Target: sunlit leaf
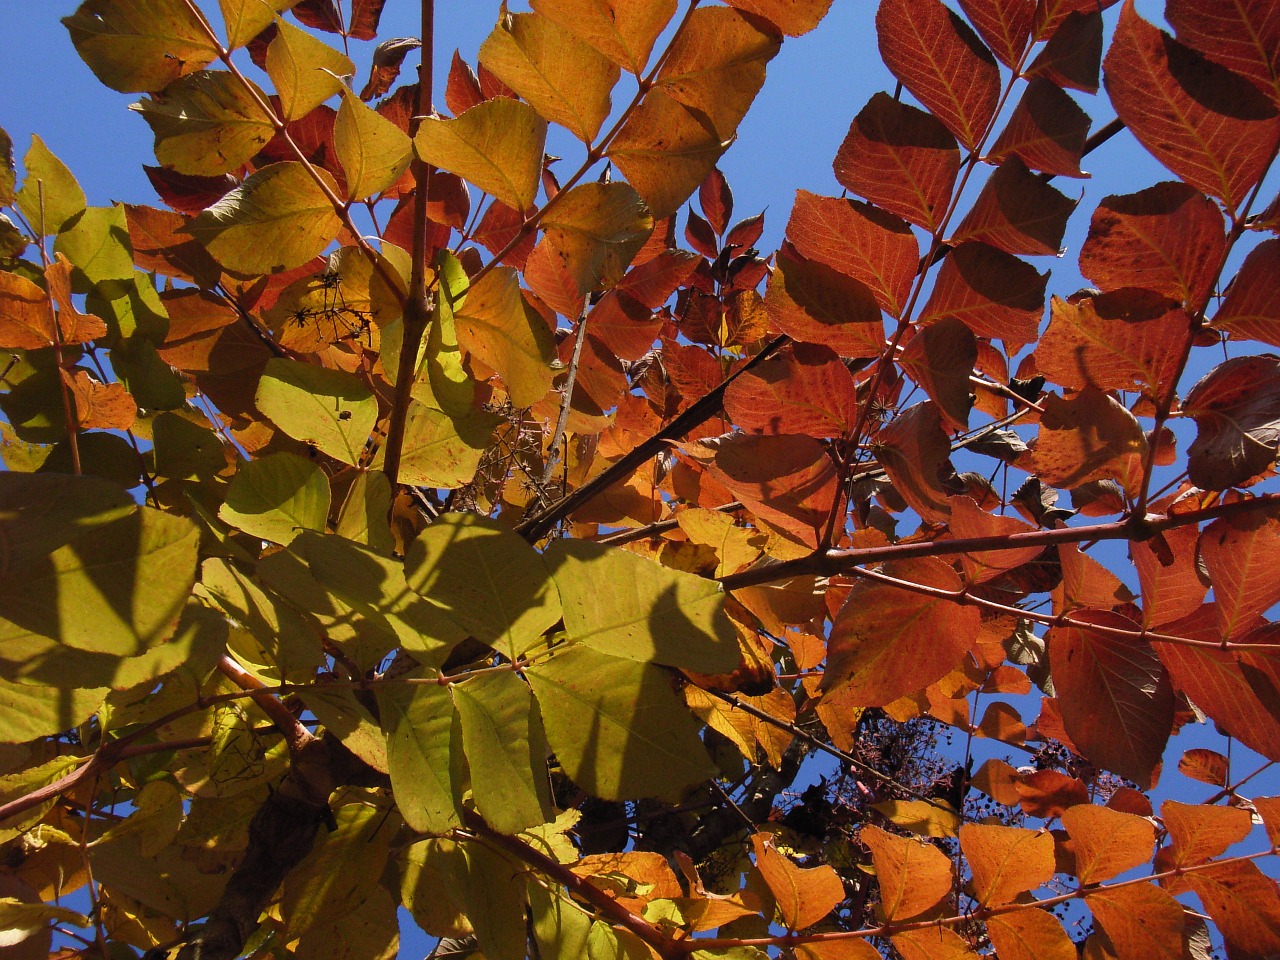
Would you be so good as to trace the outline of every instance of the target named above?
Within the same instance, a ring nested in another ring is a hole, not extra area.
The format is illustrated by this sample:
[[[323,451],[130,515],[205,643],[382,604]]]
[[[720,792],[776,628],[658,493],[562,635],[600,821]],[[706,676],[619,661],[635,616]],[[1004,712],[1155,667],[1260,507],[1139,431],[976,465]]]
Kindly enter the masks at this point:
[[[1061,818],[1072,840],[1075,857],[1075,873],[1082,884],[1100,883],[1148,861],[1152,857],[1155,832],[1154,825],[1146,818],[1087,803],[1073,806],[1064,811]]]
[[[1044,308],[1044,295],[1049,273],[1041,274],[1028,263],[983,243],[974,241],[960,244],[943,263],[930,298],[921,311],[921,320],[929,321],[950,316],[959,318],[979,337],[1002,339],[1011,348],[1035,341]]]
[[[1235,639],[1254,627],[1264,613],[1280,600],[1280,580],[1275,576],[1274,559],[1280,546],[1280,520],[1262,515],[1214,520],[1204,529],[1198,547],[1200,561],[1204,566],[1214,590],[1218,626],[1224,639]]]
[[[278,452],[256,460],[241,462],[218,514],[224,521],[250,534],[282,544],[289,544],[301,530],[324,530],[330,504],[329,484],[318,465],[294,454]]]
[[[752,839],[756,860],[756,865],[773,895],[778,911],[789,930],[803,930],[820,920],[845,899],[844,886],[839,876],[831,866],[825,864],[807,869],[798,867],[774,847],[767,834],[755,834]]]
[[[950,894],[953,885],[952,864],[942,852],[930,844],[917,839],[893,835],[874,825],[866,825],[858,837],[870,849],[881,894],[881,908],[887,921],[907,920],[929,910]]]
[[[1007,912],[990,917],[987,922],[987,930],[1001,960],[1075,960],[1077,956],[1076,946],[1068,936],[1059,920],[1045,910],[1031,909]]]
[[[454,733],[455,713],[448,688],[433,683],[422,685],[379,687],[377,697],[382,725],[387,737],[387,761],[397,805],[407,824],[417,831],[442,834],[461,823],[462,761],[460,731]]]
[[[274,358],[268,363],[258,387],[256,398],[258,409],[287,434],[297,440],[313,445],[322,452],[352,466],[359,463],[368,437],[377,419],[378,405],[369,388],[355,375],[280,358]]]
[[[28,683],[12,683],[0,678],[0,731],[0,741],[7,743],[22,743],[43,737],[52,736],[77,727],[96,712],[110,690],[103,688],[96,688],[68,690]]]
[[[725,409],[737,425],[748,430],[774,434],[806,434],[816,437],[839,437],[851,430],[857,418],[855,384],[847,369],[831,351],[801,344],[758,365],[751,372],[736,379],[725,392]]]
[[[780,330],[798,341],[828,346],[842,357],[870,357],[879,355],[884,343],[884,331],[880,308],[871,289],[861,282],[823,263],[799,257],[790,245],[784,243],[777,256],[764,301],[772,323]]]
[[[978,902],[985,906],[1010,902],[1025,892],[1034,890],[1049,881],[1055,871],[1053,838],[1049,833],[993,824],[966,824],[960,828],[960,842],[973,874],[973,882]]]
[[[1089,116],[1057,85],[1045,79],[1034,78],[1027,85],[1022,97],[1005,127],[988,152],[988,158],[1000,161],[1016,154],[1029,168],[1053,175],[1079,178],[1089,176],[1081,171],[1080,165],[1090,124]]]
[[[345,87],[342,78],[353,74],[355,67],[349,58],[313,36],[282,19],[276,18],[276,33],[267,50],[265,68],[275,86],[280,99],[284,120],[295,120],[304,116]]]
[[[579,293],[589,293],[616,285],[653,229],[653,221],[636,191],[631,186],[621,183],[586,183],[558,195],[557,202],[543,219],[544,240],[574,281]]]
[[[1087,895],[1084,900],[1094,914],[1095,919],[1114,945],[1119,960],[1150,960],[1155,957],[1174,959],[1182,956],[1183,907],[1167,893],[1150,882],[1100,889]]]
[[[1184,867],[1203,863],[1222,854],[1231,846],[1241,841],[1251,832],[1253,824],[1248,811],[1236,807],[1186,804],[1170,799],[1161,805],[1161,818],[1169,832],[1173,855],[1172,862],[1174,867]]]
[[[334,148],[342,166],[347,186],[347,198],[354,200],[364,199],[386,190],[397,182],[409,165],[413,155],[412,142],[402,130],[363,103],[344,87],[334,126]]]
[[[87,204],[86,196],[75,177],[62,161],[48,149],[39,136],[33,134],[31,146],[22,160],[26,175],[22,187],[16,194],[17,205],[33,229],[46,235],[55,235],[69,221],[84,210]]]
[[[1275,461],[1280,440],[1280,358],[1272,354],[1232,358],[1220,364],[1202,378],[1187,395],[1183,404],[1183,413],[1197,421],[1198,435],[1188,450],[1188,475],[1193,483],[1205,489],[1219,490],[1242,484],[1271,466]]]
[[[1271,345],[1280,346],[1280,240],[1266,240],[1250,251],[1227,291],[1227,295],[1213,320],[1215,326],[1225,329],[1237,337],[1260,340]]]
[[[216,41],[206,33],[196,12],[182,0],[87,0],[70,16],[63,18],[77,51],[101,82],[119,92],[144,92],[161,90],[177,79],[200,69],[218,56]]]
[[[234,49],[247,44],[273,23],[277,14],[282,13],[299,2],[299,0],[219,0],[219,7],[226,25],[229,49]]]
[[[517,272],[509,267],[495,267],[470,288],[464,304],[454,310],[459,345],[500,375],[513,405],[530,406],[549,392],[552,380],[550,364],[555,352],[550,330],[541,316],[527,304],[521,292]]]
[[[1174,0],[1166,5],[1165,16],[1174,29],[1179,40],[1237,74],[1246,77],[1280,104],[1280,23],[1267,0],[1194,0]]]
[[[1059,254],[1068,219],[1075,208],[1075,202],[1030,172],[1017,155],[1008,159],[990,176],[972,207],[951,238],[953,242],[976,240],[1007,253],[1054,256]]]
[[[1067,399],[1051,395],[1044,397],[1040,433],[1027,460],[1041,479],[1056,486],[1071,488],[1098,479],[1116,479],[1130,495],[1135,495],[1141,483],[1143,462],[1147,449],[1147,441],[1140,425],[1132,413],[1113,398],[1094,387],[1088,387]]]
[[[677,0],[531,0],[532,9],[574,33],[623,68],[638,76],[643,72],[655,42],[677,9]]]
[[[499,415],[476,411],[464,417],[454,418],[436,408],[411,400],[406,420],[400,478],[402,482],[431,487],[456,488],[472,481],[495,426],[501,421]]]

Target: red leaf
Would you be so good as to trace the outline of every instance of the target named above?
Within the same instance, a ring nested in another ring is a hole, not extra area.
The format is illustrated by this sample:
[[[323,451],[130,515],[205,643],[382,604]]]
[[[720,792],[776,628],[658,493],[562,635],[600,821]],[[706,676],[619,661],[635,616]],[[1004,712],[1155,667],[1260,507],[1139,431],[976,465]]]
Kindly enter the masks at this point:
[[[1044,481],[1054,486],[1070,488],[1099,479],[1118,480],[1130,496],[1135,496],[1140,487],[1147,444],[1142,428],[1132,413],[1111,396],[1093,387],[1087,387],[1067,400],[1050,394],[1041,401],[1044,410],[1034,448],[1019,464],[1031,469]]]
[[[828,643],[828,665],[820,689],[838,691],[859,706],[881,706],[923,689],[955,668],[975,644],[981,616],[975,608],[879,582],[857,581],[833,622]],[[919,558],[886,565],[886,572],[898,579],[951,591],[959,590],[962,583],[952,567],[938,558]]]
[[[705,216],[717,235],[723,235],[728,227],[733,212],[733,195],[727,180],[718,168],[714,168],[701,185],[699,193],[699,203]]]
[[[689,209],[685,232],[686,239],[694,250],[706,257],[713,260],[718,256],[719,246],[716,236],[716,232],[708,222],[695,211]]]
[[[764,212],[746,218],[735,225],[725,237],[725,246],[732,246],[744,249],[753,247],[762,235],[764,227]]]
[[[1165,11],[1166,18],[1175,31],[1179,40],[1236,73],[1249,79],[1280,103],[1280,8],[1271,0],[1168,0]]]
[[[1154,629],[1194,613],[1203,603],[1209,585],[1200,572],[1197,554],[1198,530],[1193,525],[1165,530],[1149,540],[1131,542],[1130,554],[1139,579],[1144,612],[1143,625]]]
[[[1027,76],[1045,78],[1060,87],[1076,89],[1092,94],[1098,91],[1103,44],[1103,21],[1100,12],[1094,10],[1070,12],[1056,28],[1042,51],[1026,71]]]
[[[446,86],[445,97],[446,106],[455,116],[459,116],[468,109],[484,101],[485,97],[481,89],[479,80],[473,71],[456,49],[452,59]]]
[[[1280,519],[1256,513],[1233,518],[1218,518],[1207,526],[1201,535],[1199,550],[1214,590],[1219,629],[1223,639],[1238,639],[1241,634],[1253,628],[1259,617],[1280,600],[1280,577],[1276,577],[1276,564],[1280,554]]]
[[[168,206],[179,212],[194,215],[211,206],[237,185],[235,178],[228,175],[213,177],[186,175],[161,167],[153,167],[144,165],[143,169],[160,199]]]
[[[592,310],[589,321],[592,333],[621,359],[633,362],[639,360],[650,351],[661,330],[663,317],[622,291],[615,290],[606,294]]]
[[[895,418],[876,435],[873,447],[874,454],[892,481],[894,491],[926,520],[932,522],[945,522],[950,515],[949,496],[956,491],[944,485],[944,481],[953,478],[955,473],[950,461],[950,445],[942,426],[937,407],[930,401],[912,407]]]
[[[1095,632],[1085,627],[1054,627],[1049,642],[1051,666],[1059,705],[1067,733],[1086,758],[1097,765],[1137,782],[1143,790],[1151,787],[1173,725],[1174,695],[1157,654],[1146,641]],[[1073,613],[1073,619],[1138,631],[1134,622],[1113,612],[1084,610]]]
[[[1270,354],[1231,358],[1219,365],[1196,384],[1184,400],[1183,413],[1197,420],[1198,434],[1188,451],[1188,474],[1193,484],[1205,489],[1220,490],[1242,484],[1274,465],[1280,440],[1280,357]]]
[[[376,37],[380,19],[386,0],[353,0],[351,14],[347,34],[352,38],[362,40],[369,40]]]
[[[517,236],[524,222],[524,216],[518,211],[494,199],[490,203],[473,234],[474,239],[495,255]],[[506,255],[502,262],[521,270],[535,245],[536,232],[531,230],[524,235],[520,243]]]
[[[1254,862],[1236,862],[1224,864],[1185,875],[1181,885],[1195,893],[1221,932],[1229,958],[1263,958],[1275,956],[1280,950],[1280,898],[1275,880],[1263,874]]]
[[[1080,253],[1080,272],[1104,291],[1130,286],[1156,291],[1197,309],[1212,289],[1227,246],[1222,216],[1214,203],[1191,187],[1179,182],[1162,182],[1134,194],[1106,197],[1093,214],[1088,237]]]
[[[773,434],[805,434],[815,437],[839,437],[851,430],[857,416],[854,380],[847,368],[829,348],[807,344],[798,344],[765,361],[734,381],[725,392],[724,408],[735,424],[749,431]]]
[[[871,98],[854,120],[834,160],[835,177],[842,186],[884,208],[931,232],[938,230],[949,203],[960,165],[960,154],[955,139],[945,127],[930,114],[879,92]]]
[[[135,263],[143,269],[195,283],[206,289],[216,284],[221,275],[221,269],[199,242],[182,232],[189,220],[180,214],[151,207],[126,204],[125,210],[130,242],[133,250]]]
[[[1228,289],[1226,297],[1213,320],[1214,326],[1229,331],[1233,337],[1253,339],[1280,346],[1280,240],[1272,239],[1261,243],[1250,252]]]
[[[1029,40],[1036,7],[1035,0],[959,0],[959,6],[994,53],[1004,64],[1012,69],[1018,64]]]
[[[324,32],[335,33],[342,33],[342,18],[334,0],[302,0],[293,7],[291,12],[299,21],[305,25]]]
[[[1139,140],[1163,164],[1194,187],[1223,200],[1232,214],[1238,209],[1273,157],[1280,134],[1280,121],[1275,108],[1253,85],[1176,41],[1138,16],[1131,0],[1126,1],[1105,65],[1105,85],[1118,115]]]
[[[978,355],[977,344],[971,331],[959,320],[947,318],[919,329],[907,344],[900,357],[900,364],[909,377],[922,387],[935,403],[948,428],[955,431],[964,431],[967,427],[969,411],[972,403],[970,380]]]
[[[1005,161],[989,178],[971,209],[950,240],[954,243],[975,240],[1012,254],[1055,256],[1059,254],[1067,221],[1076,206],[1076,201],[1071,200],[1030,171],[1018,157],[1014,156]]]
[[[824,264],[863,283],[871,290],[882,309],[896,317],[900,316],[918,267],[919,249],[915,236],[905,222],[872,206],[854,201],[816,195],[800,189],[785,234],[801,256]]]
[[[824,447],[817,439],[800,436],[767,436],[735,435],[721,444],[707,470],[713,478],[731,491],[762,521],[781,530],[810,547],[816,547],[837,495],[836,470]]]
[[[1104,10],[1114,5],[1119,0],[1038,0],[1033,34],[1038,41],[1055,36],[1063,24],[1073,14],[1099,14]]]
[[[1106,390],[1141,390],[1151,396],[1158,396],[1178,373],[1182,353],[1191,329],[1190,319],[1181,307],[1157,294],[1137,289],[1123,289],[1070,303],[1055,297],[1051,300],[1050,324],[1037,349],[1037,371],[1053,382],[1074,390],[1090,386]]]
[[[826,345],[845,357],[877,357],[884,349],[884,331],[880,309],[871,290],[862,283],[822,263],[799,258],[790,244],[784,243],[777,256],[777,264],[766,291],[765,305],[772,323],[780,331],[799,341]]]
[[[1004,340],[1011,350],[1036,340],[1040,320],[1044,310],[1044,293],[1049,273],[1042,274],[1023,261],[978,242],[968,242],[958,246],[943,263],[929,301],[924,308],[920,319],[926,322],[949,316],[960,318],[978,337]]]
[[[984,134],[995,115],[1000,93],[1000,78],[996,60],[967,23],[937,0],[882,0],[875,18],[880,51],[885,64],[912,94],[951,131],[964,146],[972,150]]]
[[[1003,537],[1013,533],[1031,532],[1034,528],[1014,517],[994,515],[983,510],[969,497],[953,497],[950,502],[952,508],[949,526],[952,537],[959,539],[986,537]],[[979,583],[992,579],[1033,560],[1043,551],[1041,547],[1032,546],[998,550],[989,550],[960,555],[967,583]],[[1025,674],[1018,673],[1025,682]]]
[[[1204,748],[1193,748],[1184,753],[1178,764],[1178,770],[1189,778],[1218,787],[1227,786],[1229,774],[1229,762],[1225,756],[1215,751]]]
[[[1029,168],[1053,175],[1080,178],[1089,176],[1079,169],[1090,124],[1089,118],[1070,96],[1049,80],[1037,78],[1031,80],[1007,124],[986,158],[998,162],[1016,154]]]

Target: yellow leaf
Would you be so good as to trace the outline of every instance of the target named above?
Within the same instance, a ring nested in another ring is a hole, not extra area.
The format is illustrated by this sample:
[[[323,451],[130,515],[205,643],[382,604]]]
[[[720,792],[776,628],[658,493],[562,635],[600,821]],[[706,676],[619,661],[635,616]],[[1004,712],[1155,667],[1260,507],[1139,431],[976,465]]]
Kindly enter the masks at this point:
[[[644,71],[655,41],[677,10],[677,0],[530,0],[533,9],[571,31],[623,68],[638,76]]]
[[[118,92],[147,92],[161,90],[179,78],[202,68],[217,57],[217,46],[204,30],[199,18],[183,0],[85,0],[73,15],[61,19],[77,51],[101,82]]]
[[[945,800],[887,800],[872,806],[897,826],[922,836],[941,837],[957,837],[961,820],[960,815]]]
[[[395,183],[409,166],[413,155],[412,141],[401,129],[363,103],[349,90],[344,87],[334,126],[334,147],[345,174],[348,199],[359,200],[381,193]]]
[[[481,102],[453,119],[426,118],[422,121],[414,141],[417,154],[423,161],[456,174],[515,210],[524,211],[532,205],[540,184],[547,123],[530,105],[503,96]]]
[[[344,88],[342,78],[354,74],[354,65],[349,58],[305,31],[277,17],[277,34],[268,47],[266,58],[266,70],[276,88],[285,120],[294,120],[302,117]]]
[[[532,406],[550,391],[552,380],[551,362],[555,355],[553,338],[545,320],[524,301],[516,271],[509,267],[496,267],[483,276],[470,290],[465,301],[454,313],[458,344],[501,377],[513,405],[520,407]]]
[[[619,281],[634,257],[651,234],[654,222],[637,192],[627,183],[584,183],[563,193],[543,219],[544,243],[549,245],[575,282],[579,293],[588,293],[612,287]]]

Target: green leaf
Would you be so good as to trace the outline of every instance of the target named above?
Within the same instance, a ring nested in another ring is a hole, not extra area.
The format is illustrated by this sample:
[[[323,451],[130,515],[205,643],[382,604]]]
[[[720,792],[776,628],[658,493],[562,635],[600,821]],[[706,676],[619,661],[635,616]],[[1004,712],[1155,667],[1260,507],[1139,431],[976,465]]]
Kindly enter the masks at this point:
[[[527,933],[525,921],[525,867],[509,860],[491,848],[479,842],[463,842],[442,859],[443,872],[448,880],[453,898],[461,903],[475,930],[476,939],[487,960],[525,960],[527,949]]]
[[[132,247],[128,235],[126,215],[122,204],[109,207],[88,207],[75,219],[68,222],[55,240],[54,249],[72,264],[71,281],[73,293],[87,293],[93,291],[112,299],[127,295],[131,289],[136,289]]]
[[[477,638],[513,661],[538,642],[542,634],[562,618],[559,594],[540,555],[518,535],[487,518],[469,514],[446,514],[425,529],[410,547],[404,564],[408,582],[414,590],[445,610],[453,620]]]
[[[732,672],[742,660],[734,629],[724,612],[724,593],[716,582],[672,569],[628,551],[583,540],[556,540],[543,555],[561,595],[568,637],[603,653],[643,662],[653,662],[710,674]]]
[[[348,200],[361,200],[381,193],[397,182],[413,158],[413,142],[400,128],[366,105],[346,87],[341,90],[342,100],[334,124],[334,147],[345,174]]]
[[[461,825],[460,812],[462,773],[462,752],[454,742],[454,712],[449,690],[434,683],[422,685],[381,686],[376,690],[379,711],[387,738],[387,762],[396,803],[407,824],[415,831],[440,834]]]
[[[156,474],[160,477],[178,480],[188,479],[207,480],[229,467],[227,456],[229,448],[213,430],[199,425],[176,413],[162,413],[152,421],[152,430]]]
[[[575,643],[548,660],[531,665],[525,670],[539,703],[549,744],[571,779],[591,795],[613,800],[655,797],[676,802],[686,790],[716,772],[698,738],[698,725],[673,693],[668,672],[652,665],[606,655]]]
[[[366,707],[356,698],[353,688],[340,684],[316,684],[299,693],[299,697],[321,724],[359,758],[381,773],[389,772],[385,739],[375,719]]]
[[[275,131],[270,118],[261,105],[267,96],[251,81],[242,82],[227,71],[200,71],[173,84],[158,98],[145,98],[133,106],[150,126],[155,138],[155,154],[161,164],[183,174],[214,176],[237,170],[273,138]]]
[[[10,657],[18,644],[33,637],[48,638],[77,649],[125,657],[136,655],[171,636],[194,580],[199,534],[192,521],[147,508],[133,509],[124,515],[89,481],[79,477],[72,484],[50,475],[0,474],[0,541],[5,547],[0,573],[0,647]],[[52,502],[59,497],[82,495],[88,499],[82,512]]]
[[[112,369],[141,408],[150,411],[173,410],[184,406],[186,398],[182,382],[169,364],[161,359],[152,340],[140,335],[133,335],[117,342],[109,352]]]
[[[330,506],[330,493],[327,479],[319,466],[292,453],[277,453],[255,460],[242,462],[232,480],[218,515],[225,522],[251,535],[282,544],[289,544],[302,529],[324,530]]]
[[[118,92],[146,92],[162,90],[179,78],[202,68],[218,56],[217,46],[205,31],[198,17],[183,0],[85,0],[73,15],[62,19],[79,54],[102,83]]]
[[[387,518],[390,514],[392,499],[391,487],[386,475],[380,471],[367,471],[358,474],[352,484],[342,505],[334,532],[343,538],[367,545],[376,552],[386,555],[393,551],[394,543]]]
[[[425,357],[429,381],[434,400],[441,410],[454,417],[464,417],[470,414],[474,406],[475,382],[464,367],[458,342],[455,314],[465,301],[470,281],[462,265],[451,251],[444,250],[437,255],[435,266],[439,284],[426,346]]]
[[[303,681],[310,678],[324,657],[320,634],[313,624],[275,593],[268,591],[224,560],[216,558],[204,561],[198,592],[209,598],[247,631],[259,644],[251,659],[253,663],[273,669],[280,682]],[[244,634],[238,631],[232,634],[231,643],[246,652]]]
[[[546,769],[547,747],[530,688],[511,671],[477,675],[450,688],[461,723],[464,744],[477,810],[493,828],[508,835],[553,819],[549,782]]]
[[[202,785],[202,793],[218,797],[235,796],[259,785],[266,770],[266,747],[253,728],[253,721],[243,706],[233,701],[217,705],[213,711],[211,741],[208,749],[201,758],[206,774],[206,781]]]
[[[105,688],[76,689],[11,682],[0,680],[0,743],[22,743],[68,731],[80,725],[97,711],[109,691]]]
[[[265,67],[278,93],[284,118],[290,121],[303,117],[345,87],[341,78],[354,74],[354,65],[350,59],[312,35],[282,19],[276,18],[277,33],[267,48]]]
[[[555,22],[537,13],[512,15],[501,19],[479,51],[479,63],[511,88],[544,118],[564,126],[585,143],[591,143],[611,111],[610,94],[620,75],[619,67],[598,51]]]
[[[204,243],[212,256],[228,270],[249,275],[277,272],[299,266],[320,253],[339,233],[340,221],[325,193],[300,163],[283,162],[264,166],[188,224],[188,232]],[[313,168],[330,190],[336,189],[332,176],[317,168]]]
[[[356,375],[283,358],[273,358],[267,362],[255,396],[255,404],[275,425],[292,438],[313,445],[322,452],[352,466],[357,465],[378,418],[378,403],[369,387]]]
[[[406,422],[399,479],[402,483],[439,488],[457,488],[471,481],[488,446],[494,428],[502,419],[497,415],[478,410],[465,417],[455,419],[441,411],[416,401],[411,401]]]
[[[68,756],[64,755],[34,766],[28,767],[0,777],[0,804],[25,796],[60,779],[88,760],[87,757]],[[40,821],[58,800],[54,797],[25,812],[0,821],[0,843],[6,843]]]
[[[566,191],[544,219],[545,243],[549,244],[577,285],[579,293],[588,293],[615,286],[653,230],[654,221],[636,190],[626,183],[585,183]]]
[[[546,889],[542,884],[530,881],[526,887],[532,918],[532,928],[538,947],[538,955],[544,960],[578,960],[587,955],[588,940],[592,924],[592,918],[570,900]]]
[[[0,127],[0,206],[11,206],[15,201],[16,172],[14,162],[12,138],[4,129]]]
[[[465,301],[454,313],[459,345],[502,377],[513,406],[530,407],[550,391],[552,380],[551,362],[555,356],[554,339],[543,318],[524,301],[516,271],[509,267],[497,267],[480,279],[469,291]]]
[[[421,122],[414,143],[418,157],[425,162],[454,173],[513,209],[524,212],[534,203],[540,183],[547,123],[531,105],[505,97],[498,97],[478,103],[454,119],[427,118]]]
[[[16,197],[18,207],[33,229],[47,236],[55,235],[64,224],[85,209],[87,202],[86,196],[71,171],[48,148],[39,136],[33,135],[31,146],[24,158],[25,180]]]
[[[229,49],[235,49],[245,45],[274,22],[277,14],[284,12],[297,4],[300,0],[219,0],[219,5],[227,30]]]

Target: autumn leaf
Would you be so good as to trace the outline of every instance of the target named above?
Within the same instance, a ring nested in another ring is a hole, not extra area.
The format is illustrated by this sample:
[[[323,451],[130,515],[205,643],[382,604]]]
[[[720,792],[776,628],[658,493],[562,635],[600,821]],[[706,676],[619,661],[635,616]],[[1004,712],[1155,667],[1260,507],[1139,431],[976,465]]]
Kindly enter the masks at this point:
[[[881,909],[888,921],[909,919],[929,910],[950,894],[953,883],[951,862],[942,852],[929,843],[916,839],[891,834],[874,825],[866,825],[858,836],[871,851],[881,895]]]
[[[824,865],[806,869],[797,867],[774,846],[767,834],[756,834],[752,838],[757,867],[773,895],[782,920],[790,930],[803,930],[820,920],[845,899],[844,885],[832,867]]]

